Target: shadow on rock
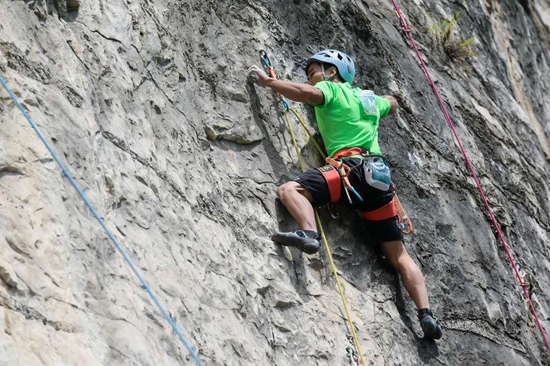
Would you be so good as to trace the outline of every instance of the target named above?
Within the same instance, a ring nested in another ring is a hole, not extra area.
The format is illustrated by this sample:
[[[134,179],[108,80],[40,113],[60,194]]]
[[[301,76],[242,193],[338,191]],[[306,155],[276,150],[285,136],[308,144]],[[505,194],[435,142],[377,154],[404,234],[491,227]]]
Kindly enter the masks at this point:
[[[272,167],[274,174],[280,175],[288,173],[283,160],[278,151],[274,145],[269,132],[265,125],[266,121],[262,117],[262,115],[260,99],[253,84],[247,81],[246,88],[250,97],[252,114],[253,119],[257,126],[265,137],[262,141],[269,159],[268,160]],[[279,130],[284,131],[284,126],[280,126]],[[274,104],[274,108],[277,108],[277,103],[275,100]]]

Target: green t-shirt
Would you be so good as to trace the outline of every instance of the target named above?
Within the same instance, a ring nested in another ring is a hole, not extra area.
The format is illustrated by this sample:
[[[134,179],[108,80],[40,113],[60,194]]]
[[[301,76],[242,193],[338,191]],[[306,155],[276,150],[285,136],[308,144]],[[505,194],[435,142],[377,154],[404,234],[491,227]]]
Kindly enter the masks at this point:
[[[378,139],[378,133],[379,119],[387,116],[391,107],[390,101],[369,91],[364,91],[359,88],[352,88],[349,83],[338,83],[323,81],[314,85],[323,92],[325,99],[324,106],[315,105],[317,123],[329,156],[333,156],[338,150],[345,148],[360,147],[374,154],[381,154]]]

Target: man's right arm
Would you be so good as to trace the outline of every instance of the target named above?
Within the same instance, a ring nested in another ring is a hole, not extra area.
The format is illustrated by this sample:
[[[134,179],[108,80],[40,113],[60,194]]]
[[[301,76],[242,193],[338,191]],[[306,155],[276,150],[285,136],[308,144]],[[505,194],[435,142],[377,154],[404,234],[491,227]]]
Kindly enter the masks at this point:
[[[319,89],[311,85],[269,78],[263,85],[272,89],[290,99],[297,102],[303,102],[316,105],[324,105],[325,99],[323,92]]]
[[[287,81],[273,79],[257,66],[251,66],[248,71],[249,76],[252,76],[261,87],[268,87],[288,98],[294,101],[308,103],[316,105],[324,105],[325,99],[323,92],[319,89],[311,85]]]

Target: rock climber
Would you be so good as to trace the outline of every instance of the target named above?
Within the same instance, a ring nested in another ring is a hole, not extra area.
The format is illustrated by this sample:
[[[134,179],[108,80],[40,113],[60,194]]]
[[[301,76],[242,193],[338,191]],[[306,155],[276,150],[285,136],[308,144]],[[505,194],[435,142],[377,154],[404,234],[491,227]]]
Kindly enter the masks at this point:
[[[399,105],[393,96],[377,96],[373,92],[351,87],[355,74],[355,63],[349,56],[341,51],[328,49],[311,56],[307,61],[305,70],[308,83],[298,83],[271,78],[259,67],[253,66],[248,69],[248,76],[262,87],[267,87],[296,102],[304,102],[314,106],[317,123],[327,151],[334,164],[323,167],[311,169],[279,187],[276,194],[302,229],[292,232],[280,232],[273,235],[272,240],[281,245],[295,247],[308,254],[316,253],[320,248],[319,236],[315,220],[314,208],[335,201],[343,201],[362,212],[364,224],[372,241],[379,244],[381,251],[400,275],[404,286],[417,307],[421,327],[426,339],[439,339],[442,335],[442,328],[430,308],[424,277],[420,269],[406,251],[394,204],[394,186],[388,178],[389,170],[386,159],[382,157],[378,141],[379,120],[397,111]]]

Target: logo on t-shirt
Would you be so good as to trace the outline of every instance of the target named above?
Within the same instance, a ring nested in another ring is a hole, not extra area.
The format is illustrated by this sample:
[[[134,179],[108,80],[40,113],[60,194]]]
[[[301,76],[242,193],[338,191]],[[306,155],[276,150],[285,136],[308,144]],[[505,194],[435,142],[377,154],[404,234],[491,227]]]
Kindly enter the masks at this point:
[[[362,90],[360,95],[359,96],[360,99],[364,110],[367,115],[378,115],[378,109],[376,103],[375,95],[373,91],[369,90]]]

